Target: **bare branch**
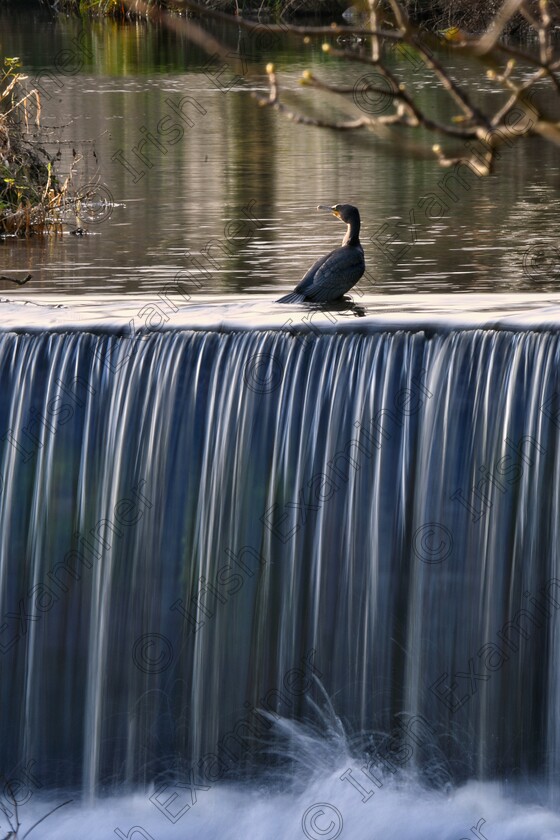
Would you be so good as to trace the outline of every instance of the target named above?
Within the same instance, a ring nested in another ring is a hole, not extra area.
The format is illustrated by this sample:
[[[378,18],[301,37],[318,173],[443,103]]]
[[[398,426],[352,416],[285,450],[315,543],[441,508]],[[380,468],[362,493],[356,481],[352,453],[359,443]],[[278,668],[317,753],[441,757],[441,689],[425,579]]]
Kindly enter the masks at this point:
[[[397,0],[389,0],[389,4],[392,10],[398,27],[402,34],[406,34],[410,27],[410,22],[405,10]]]
[[[471,129],[461,128],[455,125],[446,125],[437,122],[426,116],[408,93],[405,87],[387,67],[382,66],[365,55],[336,50],[329,48],[328,53],[335,57],[374,66],[387,78],[400,93],[400,98],[413,119],[407,124],[415,126],[422,125],[430,130],[440,132],[449,136],[467,139],[475,139],[477,136],[475,131]],[[484,122],[489,128],[489,123],[485,118]]]
[[[256,92],[252,92],[252,96],[258,101],[259,105],[272,107],[276,110],[283,114],[286,118],[295,123],[338,130],[356,130],[367,126],[371,121],[367,118],[359,118],[355,120],[335,122],[315,119],[296,112],[286,107],[279,99],[279,92],[277,79],[274,66],[270,64],[266,67],[269,83],[270,92],[268,97],[264,97]]]
[[[535,133],[543,137],[556,145],[560,145],[560,123],[556,123],[541,121],[537,121],[531,130]]]
[[[490,74],[490,78],[495,78],[513,91],[513,94],[503,106],[495,115],[492,121],[494,126],[502,123],[508,115],[518,103],[524,104],[523,99],[524,94],[540,79],[547,74],[543,68],[534,74],[523,85],[516,85],[509,79],[510,73],[501,75],[497,74]],[[534,106],[530,105],[531,110],[536,113]]]
[[[309,71],[304,71],[301,82],[303,85],[338,94],[345,95],[354,95],[356,92],[356,86],[344,86],[332,85],[318,79],[314,74]],[[363,92],[372,92],[392,98],[401,99],[405,99],[405,95],[400,89],[390,90],[367,83],[364,87],[360,89]]]
[[[536,17],[526,8],[526,0],[506,0],[481,38],[460,34],[460,39],[449,42],[448,49],[472,54],[493,68],[486,74],[503,86],[508,96],[491,117],[474,102],[430,48],[432,41],[425,39],[411,23],[400,0],[388,0],[397,29],[383,30],[379,25],[380,0],[369,0],[370,28],[349,27],[345,25],[310,27],[285,24],[264,24],[206,8],[194,0],[182,0],[185,7],[203,17],[223,21],[257,34],[263,31],[304,37],[349,34],[371,37],[371,52],[337,49],[323,43],[324,52],[334,58],[372,67],[389,82],[388,89],[366,81],[358,93],[373,93],[387,96],[390,113],[374,116],[368,113],[355,119],[330,120],[307,116],[286,106],[281,100],[278,81],[273,65],[266,66],[269,88],[267,97],[253,91],[252,95],[262,107],[272,107],[294,123],[345,131],[367,128],[375,131],[387,126],[420,127],[454,139],[481,141],[485,151],[467,156],[466,161],[480,174],[491,173],[499,145],[532,133],[538,134],[554,142],[559,142],[560,126],[543,119],[526,99],[527,92],[543,78],[549,78],[560,95],[560,82],[555,71],[560,68],[560,59],[554,63],[550,38],[551,17],[548,11],[548,0],[539,0],[540,15]],[[446,92],[460,107],[462,114],[443,123],[431,118],[397,75],[384,61],[383,47],[386,42],[412,47]],[[123,0],[128,7],[141,8],[146,14],[188,38],[207,52],[232,60],[232,54],[212,36],[191,20],[181,21],[141,0]],[[539,57],[501,43],[500,38],[507,24],[518,13],[522,13],[539,36]],[[356,86],[328,84],[306,70],[301,81],[305,85],[344,97],[352,95],[356,105]],[[513,131],[505,122],[518,104],[523,106],[527,115],[530,107],[536,119],[529,119],[524,130]],[[537,68],[528,79],[519,84],[514,78],[515,59]],[[449,166],[466,159],[448,156],[438,145],[432,148],[442,166]],[[504,55],[510,58],[501,70]],[[434,51],[438,43],[434,38]]]
[[[445,155],[443,151],[439,145],[434,145],[432,149],[436,155],[441,166],[447,168],[459,164],[467,164],[477,175],[482,177],[491,174],[495,156],[495,149],[491,147],[487,147],[476,155],[472,154],[465,157],[452,157]]]
[[[475,50],[481,55],[489,52],[495,47],[499,40],[505,27],[509,21],[519,10],[523,5],[526,0],[506,0],[506,1],[495,17],[482,37],[478,40]]]
[[[263,24],[246,19],[241,16],[233,15],[203,6],[195,0],[180,0],[187,8],[203,17],[229,23],[257,33],[263,32],[298,35],[304,37],[308,36],[343,35],[351,34],[365,36],[377,36],[381,39],[399,41],[404,40],[402,35],[392,30],[348,26],[344,24],[332,24],[328,26],[302,26],[284,23],[280,24]]]
[[[379,4],[379,0],[369,0],[370,14],[370,24],[372,31],[376,31],[378,27],[377,24],[377,11]],[[376,35],[372,35],[372,41],[371,56],[374,61],[378,62],[381,54],[381,43],[379,37]]]
[[[469,118],[476,119],[482,122],[488,122],[487,118],[483,115],[481,111],[472,104],[467,96],[450,76],[439,61],[433,56],[415,36],[412,43],[420,53],[426,65],[436,74],[443,86],[451,95],[460,106]]]

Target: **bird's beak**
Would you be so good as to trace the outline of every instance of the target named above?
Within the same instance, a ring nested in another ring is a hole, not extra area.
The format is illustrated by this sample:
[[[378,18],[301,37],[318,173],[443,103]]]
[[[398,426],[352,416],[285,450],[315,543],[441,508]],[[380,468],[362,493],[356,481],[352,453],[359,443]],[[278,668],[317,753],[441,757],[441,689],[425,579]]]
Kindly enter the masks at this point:
[[[318,205],[317,208],[319,210],[324,210],[334,213],[332,214],[338,218],[340,218],[339,212],[335,210],[334,207],[329,206],[325,205]]]

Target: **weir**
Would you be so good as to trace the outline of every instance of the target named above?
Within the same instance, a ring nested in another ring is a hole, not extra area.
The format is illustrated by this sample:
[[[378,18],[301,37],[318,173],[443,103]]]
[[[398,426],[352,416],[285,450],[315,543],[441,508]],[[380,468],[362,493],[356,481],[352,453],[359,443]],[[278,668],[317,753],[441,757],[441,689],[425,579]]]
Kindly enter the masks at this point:
[[[302,325],[301,313],[258,318],[249,305],[183,310],[160,329],[128,328],[131,312],[42,306],[33,323],[22,306],[3,301],[4,330],[0,335],[0,620],[1,764],[8,769],[29,760],[43,785],[99,791],[192,773],[201,789],[263,765],[263,747],[279,719],[314,720],[326,693],[350,743],[366,745],[371,765],[425,769],[437,761],[448,779],[538,779],[553,785],[560,767],[560,734],[558,721],[560,577],[559,560],[560,305],[527,298],[507,312],[478,298],[468,312],[433,305],[417,299],[396,303],[385,297],[376,315],[357,319],[352,312]]]

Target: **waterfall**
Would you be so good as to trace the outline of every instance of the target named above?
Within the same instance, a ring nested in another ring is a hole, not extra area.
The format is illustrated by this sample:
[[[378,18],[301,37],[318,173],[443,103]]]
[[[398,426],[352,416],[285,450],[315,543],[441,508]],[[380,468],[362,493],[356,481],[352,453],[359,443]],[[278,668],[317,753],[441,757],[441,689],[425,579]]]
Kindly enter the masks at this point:
[[[150,332],[137,341],[101,332],[0,333],[0,669],[2,766],[9,769],[25,757],[45,786],[73,787],[92,792],[194,773],[201,786],[243,776],[267,761],[263,749],[279,721],[314,722],[326,707],[345,737],[392,773],[397,769],[425,771],[432,780],[556,778],[560,769],[559,548],[559,337],[553,330],[367,330],[296,335],[282,330],[177,330]],[[358,785],[358,770],[345,781]]]

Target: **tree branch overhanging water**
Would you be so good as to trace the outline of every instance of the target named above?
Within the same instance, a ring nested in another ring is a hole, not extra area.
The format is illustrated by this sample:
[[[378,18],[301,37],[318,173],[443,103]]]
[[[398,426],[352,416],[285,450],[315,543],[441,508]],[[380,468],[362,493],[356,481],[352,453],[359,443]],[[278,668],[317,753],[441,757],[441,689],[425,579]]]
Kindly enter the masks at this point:
[[[422,31],[411,22],[401,0],[367,0],[370,26],[306,26],[283,23],[268,24],[208,8],[193,0],[178,0],[190,13],[199,17],[199,22],[174,16],[141,0],[122,0],[128,8],[185,36],[211,55],[231,58],[231,52],[200,24],[206,19],[216,20],[256,34],[265,31],[308,40],[327,36],[353,36],[360,46],[338,48],[323,42],[323,50],[331,59],[371,67],[382,86],[364,76],[353,87],[328,83],[309,71],[304,72],[300,81],[302,85],[339,96],[346,102],[352,97],[354,107],[360,109],[357,99],[375,95],[381,101],[377,110],[362,106],[361,112],[344,119],[310,116],[287,105],[281,96],[278,75],[271,62],[266,67],[268,95],[253,91],[252,95],[261,107],[270,107],[292,122],[321,128],[348,131],[368,129],[377,133],[386,133],[388,127],[421,128],[445,138],[464,141],[464,150],[458,154],[443,149],[439,142],[433,145],[432,152],[443,167],[465,162],[479,175],[490,175],[501,147],[526,137],[537,135],[560,145],[560,123],[542,114],[531,98],[537,83],[548,81],[560,101],[560,57],[552,43],[552,20],[548,0],[540,0],[536,9],[526,0],[505,0],[486,30],[479,37],[455,29],[445,32],[443,39]],[[389,65],[388,44],[402,56],[412,56],[431,73],[438,86],[462,112],[446,120],[434,117],[410,88],[410,82]],[[443,44],[449,53],[474,58],[485,71],[486,79],[510,96],[495,109],[483,108],[452,74],[449,64],[435,54]],[[503,42],[503,32],[516,16],[522,16],[538,37],[538,55]],[[514,79],[514,73],[519,63],[535,69],[528,79]]]

